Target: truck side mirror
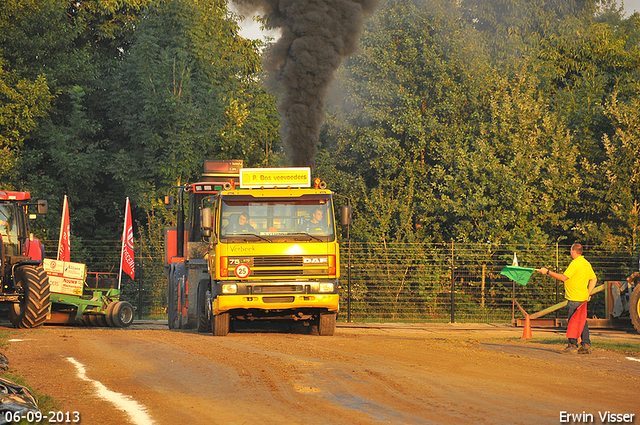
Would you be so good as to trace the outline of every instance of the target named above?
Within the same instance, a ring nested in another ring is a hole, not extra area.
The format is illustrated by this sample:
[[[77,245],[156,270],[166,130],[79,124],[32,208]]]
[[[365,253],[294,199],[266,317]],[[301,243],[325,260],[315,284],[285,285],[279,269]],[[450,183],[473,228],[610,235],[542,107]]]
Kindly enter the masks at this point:
[[[341,207],[340,222],[341,226],[347,226],[351,225],[352,215],[352,210],[351,206],[350,206],[345,205]]]
[[[203,208],[201,211],[201,232],[203,236],[207,237],[211,236],[212,224],[212,212],[211,208]]]
[[[165,208],[169,210],[173,208],[174,204],[174,196],[172,195],[168,195],[164,197],[164,202]]]
[[[37,203],[38,209],[38,213],[42,215],[47,214],[48,210],[48,202],[45,200],[38,200]]]

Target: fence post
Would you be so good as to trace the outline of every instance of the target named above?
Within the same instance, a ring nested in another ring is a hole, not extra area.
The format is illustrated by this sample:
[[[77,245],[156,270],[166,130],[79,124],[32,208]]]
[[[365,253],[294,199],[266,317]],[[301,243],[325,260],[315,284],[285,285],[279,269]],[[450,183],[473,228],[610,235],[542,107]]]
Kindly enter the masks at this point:
[[[455,323],[455,283],[454,272],[455,268],[454,263],[454,242],[455,241],[451,240],[451,323]]]
[[[351,242],[349,237],[348,246],[348,252],[349,250],[348,259],[347,282],[348,287],[347,306],[347,322],[351,324]]]
[[[557,273],[559,267],[560,261],[560,249],[558,243],[558,241],[556,241],[556,271]],[[560,282],[558,279],[554,279],[556,282],[556,303],[557,305],[560,301],[558,297],[558,292],[560,292]],[[556,318],[557,320],[560,316],[560,310],[556,310]]]
[[[482,270],[481,291],[481,306],[484,310],[485,306],[485,298],[486,278],[486,264],[482,264]]]
[[[138,265],[139,267],[139,271],[138,282],[139,286],[138,291],[138,320],[142,320],[142,298],[143,286],[142,282],[144,277],[142,264],[142,260],[140,260]],[[141,253],[139,253],[138,258],[142,259]]]

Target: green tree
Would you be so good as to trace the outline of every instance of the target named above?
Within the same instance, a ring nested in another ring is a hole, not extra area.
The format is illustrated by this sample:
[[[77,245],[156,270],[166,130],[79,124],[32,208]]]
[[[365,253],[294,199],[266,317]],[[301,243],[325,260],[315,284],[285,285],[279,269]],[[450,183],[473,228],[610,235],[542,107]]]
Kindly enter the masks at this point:
[[[347,98],[330,123],[331,128],[324,137],[327,159],[322,162],[324,167],[337,168],[341,173],[330,171],[326,175],[339,176],[347,175],[361,180],[361,184],[345,188],[355,201],[359,219],[368,223],[372,210],[397,207],[397,211],[388,211],[386,215],[394,218],[388,231],[391,239],[403,240],[430,235],[436,240],[448,240],[453,234],[448,224],[456,218],[456,203],[462,203],[451,190],[457,185],[452,168],[464,164],[469,141],[478,136],[479,124],[488,111],[485,101],[488,97],[493,73],[476,33],[461,21],[453,3],[439,7],[399,0],[386,3],[367,24],[361,41],[362,53],[348,60],[341,78],[342,90],[348,93]],[[389,202],[397,197],[402,202]],[[372,206],[374,199],[380,206]]]
[[[18,73],[5,70],[3,66],[3,61],[0,56],[0,178],[2,189],[9,189],[16,188],[8,182],[14,181],[17,170],[17,161],[25,140],[33,130],[37,128],[40,119],[47,115],[52,97],[44,76],[40,75],[34,80],[19,77]]]
[[[608,188],[605,200],[609,206],[609,216],[605,226],[605,242],[608,248],[625,248],[632,254],[637,250],[640,244],[640,146],[637,142],[640,138],[640,119],[637,112],[640,105],[640,97],[637,96],[625,102],[620,100],[615,92],[605,106],[605,113],[613,121],[616,131],[612,136],[604,135],[603,139],[606,156],[603,166],[607,178]]]
[[[238,26],[221,1],[158,1],[145,13],[138,26],[131,48],[127,54],[104,79],[109,105],[108,115],[110,122],[109,136],[113,158],[110,169],[116,178],[126,182],[131,192],[139,194],[139,202],[148,210],[171,186],[196,180],[201,173],[205,158],[240,158],[250,164],[261,165],[268,162],[266,152],[272,152],[277,141],[277,122],[274,108],[269,104],[271,99],[259,85],[260,70],[259,43],[246,40],[238,36]]]
[[[570,206],[567,216],[575,223],[572,237],[596,243],[607,239],[607,228],[600,225],[607,222],[609,213],[607,169],[603,166],[608,154],[602,140],[608,140],[617,132],[619,124],[605,109],[606,102],[615,91],[620,99],[637,98],[637,82],[639,77],[640,53],[637,44],[629,44],[628,39],[637,39],[638,32],[628,23],[638,19],[633,17],[626,21],[609,11],[605,15],[581,19],[568,18],[555,34],[551,34],[542,41],[539,58],[546,68],[549,84],[545,88],[553,107],[567,124],[572,133],[579,152],[577,178],[581,182],[580,195]]]

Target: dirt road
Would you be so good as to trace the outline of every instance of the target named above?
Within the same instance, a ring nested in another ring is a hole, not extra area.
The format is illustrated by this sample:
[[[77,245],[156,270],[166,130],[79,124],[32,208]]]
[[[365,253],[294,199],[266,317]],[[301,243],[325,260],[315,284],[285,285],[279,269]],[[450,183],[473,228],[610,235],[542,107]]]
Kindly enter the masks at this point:
[[[147,321],[128,329],[51,327],[35,330],[2,329],[13,339],[3,351],[10,361],[10,370],[22,376],[36,391],[55,397],[65,412],[80,411],[82,425],[142,423],[169,424],[375,424],[545,424],[562,423],[571,414],[588,414],[583,422],[599,424],[605,412],[633,415],[633,423],[640,423],[640,360],[628,359],[626,355],[596,348],[590,356],[557,354],[562,345],[547,342],[563,334],[533,329],[534,340],[521,340],[522,331],[504,326],[476,325],[387,325],[356,327],[340,324],[334,337],[249,330],[220,337],[184,331],[170,331]],[[100,387],[112,394],[118,393],[140,404],[133,409],[147,412],[142,418],[118,409],[113,402],[100,398]],[[594,341],[614,340],[640,344],[640,335],[625,333],[595,333]],[[86,380],[77,375],[84,368]]]

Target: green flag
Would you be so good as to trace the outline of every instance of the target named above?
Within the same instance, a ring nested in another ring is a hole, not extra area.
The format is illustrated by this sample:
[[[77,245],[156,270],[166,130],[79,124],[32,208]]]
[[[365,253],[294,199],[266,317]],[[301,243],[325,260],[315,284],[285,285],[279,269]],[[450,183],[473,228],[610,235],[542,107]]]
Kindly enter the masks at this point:
[[[510,279],[522,285],[526,285],[535,269],[533,268],[522,267],[514,266],[506,266],[501,272],[500,274],[505,276]]]

